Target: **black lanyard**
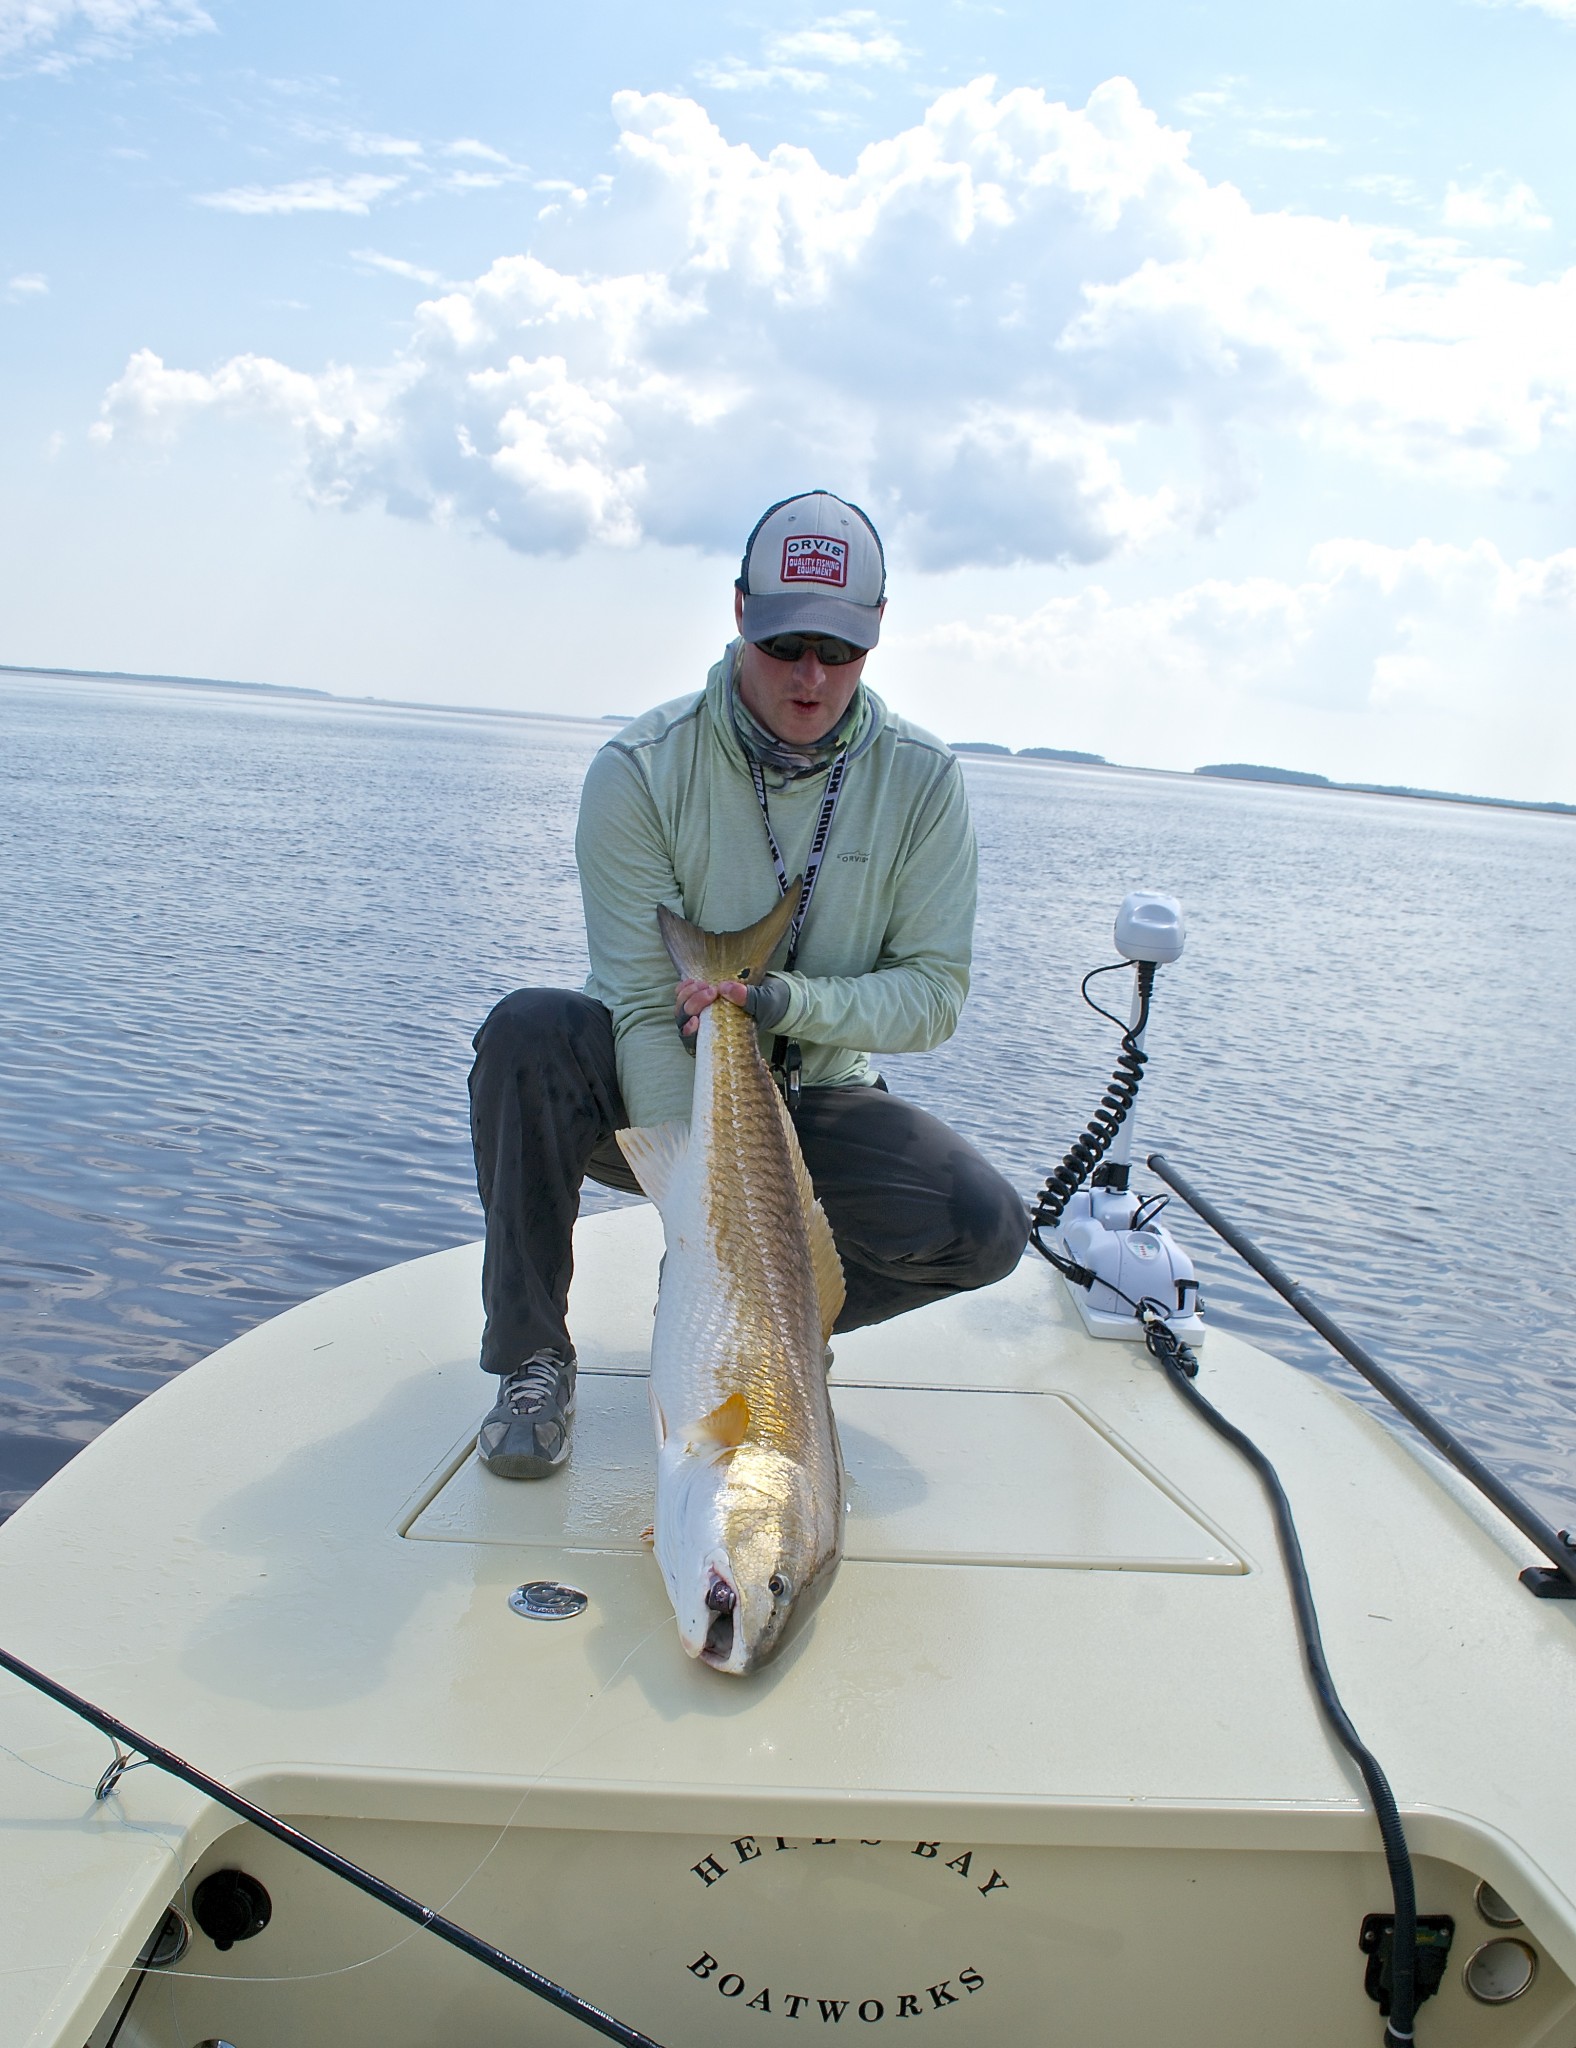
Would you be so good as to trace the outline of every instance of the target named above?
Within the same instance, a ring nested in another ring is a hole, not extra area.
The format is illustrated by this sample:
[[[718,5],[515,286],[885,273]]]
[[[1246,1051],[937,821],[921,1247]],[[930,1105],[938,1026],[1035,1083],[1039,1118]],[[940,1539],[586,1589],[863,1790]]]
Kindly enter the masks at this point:
[[[791,970],[797,955],[801,935],[825,853],[846,770],[847,752],[846,748],[836,756],[828,777],[826,792],[804,870],[798,903],[789,928],[789,947],[784,969]],[[791,886],[785,863],[771,826],[763,769],[758,761],[751,759],[749,765],[781,894],[786,896]]]
[[[848,754],[846,748],[837,754],[828,777],[826,791],[804,870],[797,906],[789,927],[789,945],[784,967],[791,971],[797,956],[802,932],[826,850],[845,775]],[[782,1073],[786,1099],[790,1112],[797,1109],[800,1090],[801,1052],[797,1041],[778,1036],[774,1040],[771,1065]],[[787,895],[792,885],[771,824],[763,770],[759,762],[750,758],[749,767],[781,893]]]

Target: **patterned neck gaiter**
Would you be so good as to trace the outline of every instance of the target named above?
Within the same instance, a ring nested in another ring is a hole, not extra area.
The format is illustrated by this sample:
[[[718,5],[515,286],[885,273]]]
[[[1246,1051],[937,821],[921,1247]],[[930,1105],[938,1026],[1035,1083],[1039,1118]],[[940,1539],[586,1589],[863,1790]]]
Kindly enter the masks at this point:
[[[747,755],[791,780],[823,773],[857,731],[863,708],[863,683],[858,687],[841,722],[831,731],[808,746],[795,746],[779,738],[757,720],[742,700],[737,688],[737,660],[730,683],[730,705],[736,734]]]

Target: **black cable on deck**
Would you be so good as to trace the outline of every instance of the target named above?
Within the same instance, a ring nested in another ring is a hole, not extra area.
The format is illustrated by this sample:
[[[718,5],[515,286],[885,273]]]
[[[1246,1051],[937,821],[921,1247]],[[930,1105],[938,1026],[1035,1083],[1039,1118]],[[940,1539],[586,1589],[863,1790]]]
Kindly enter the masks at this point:
[[[1380,1763],[1360,1738],[1338,1694],[1326,1658],[1314,1599],[1290,1504],[1273,1464],[1254,1442],[1217,1410],[1196,1385],[1197,1363],[1157,1312],[1144,1316],[1145,1342],[1180,1395],[1252,1466],[1270,1500],[1311,1684],[1325,1719],[1361,1773],[1379,1826],[1392,1890],[1394,1925],[1391,1959],[1390,2010],[1384,2037],[1386,2048],[1405,2048],[1413,2041],[1417,1935],[1415,1881],[1396,1798]]]
[[[0,1647],[0,1667],[153,1764],[465,1954],[625,2048],[661,2048],[658,2043],[379,1878],[285,1822]]]

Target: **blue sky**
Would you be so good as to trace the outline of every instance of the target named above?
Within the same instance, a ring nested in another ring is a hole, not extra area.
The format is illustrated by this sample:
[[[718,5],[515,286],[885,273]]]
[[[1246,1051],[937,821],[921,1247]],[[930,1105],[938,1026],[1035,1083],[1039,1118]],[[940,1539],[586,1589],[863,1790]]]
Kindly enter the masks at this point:
[[[1576,0],[1498,6],[1425,0],[1288,10],[1236,4],[873,8],[246,5],[230,0],[0,0],[0,660],[197,673],[531,710],[633,711],[694,686],[727,635],[733,557],[756,509],[786,491],[822,483],[867,503],[890,542],[893,604],[871,679],[901,708],[950,737],[1075,746],[1157,766],[1252,758],[1350,776],[1576,801],[1576,491],[1576,153],[1569,148]]]

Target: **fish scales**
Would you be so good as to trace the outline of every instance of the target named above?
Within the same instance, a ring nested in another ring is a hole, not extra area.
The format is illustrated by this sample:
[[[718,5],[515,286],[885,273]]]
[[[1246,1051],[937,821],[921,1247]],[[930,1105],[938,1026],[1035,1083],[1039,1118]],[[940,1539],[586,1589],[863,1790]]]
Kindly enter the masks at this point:
[[[652,1398],[659,1443],[655,1543],[687,1651],[718,1669],[740,1673],[756,1667],[780,1645],[790,1620],[823,1591],[840,1557],[844,1475],[824,1369],[824,1340],[843,1300],[842,1276],[828,1226],[813,1195],[793,1128],[759,1052],[754,1024],[740,1007],[721,999],[702,1011],[698,1032],[692,1123],[619,1133],[622,1149],[662,1215],[667,1246],[653,1341]],[[663,911],[663,933],[681,974],[711,981],[759,977],[792,912],[793,894],[744,934],[706,934]]]

